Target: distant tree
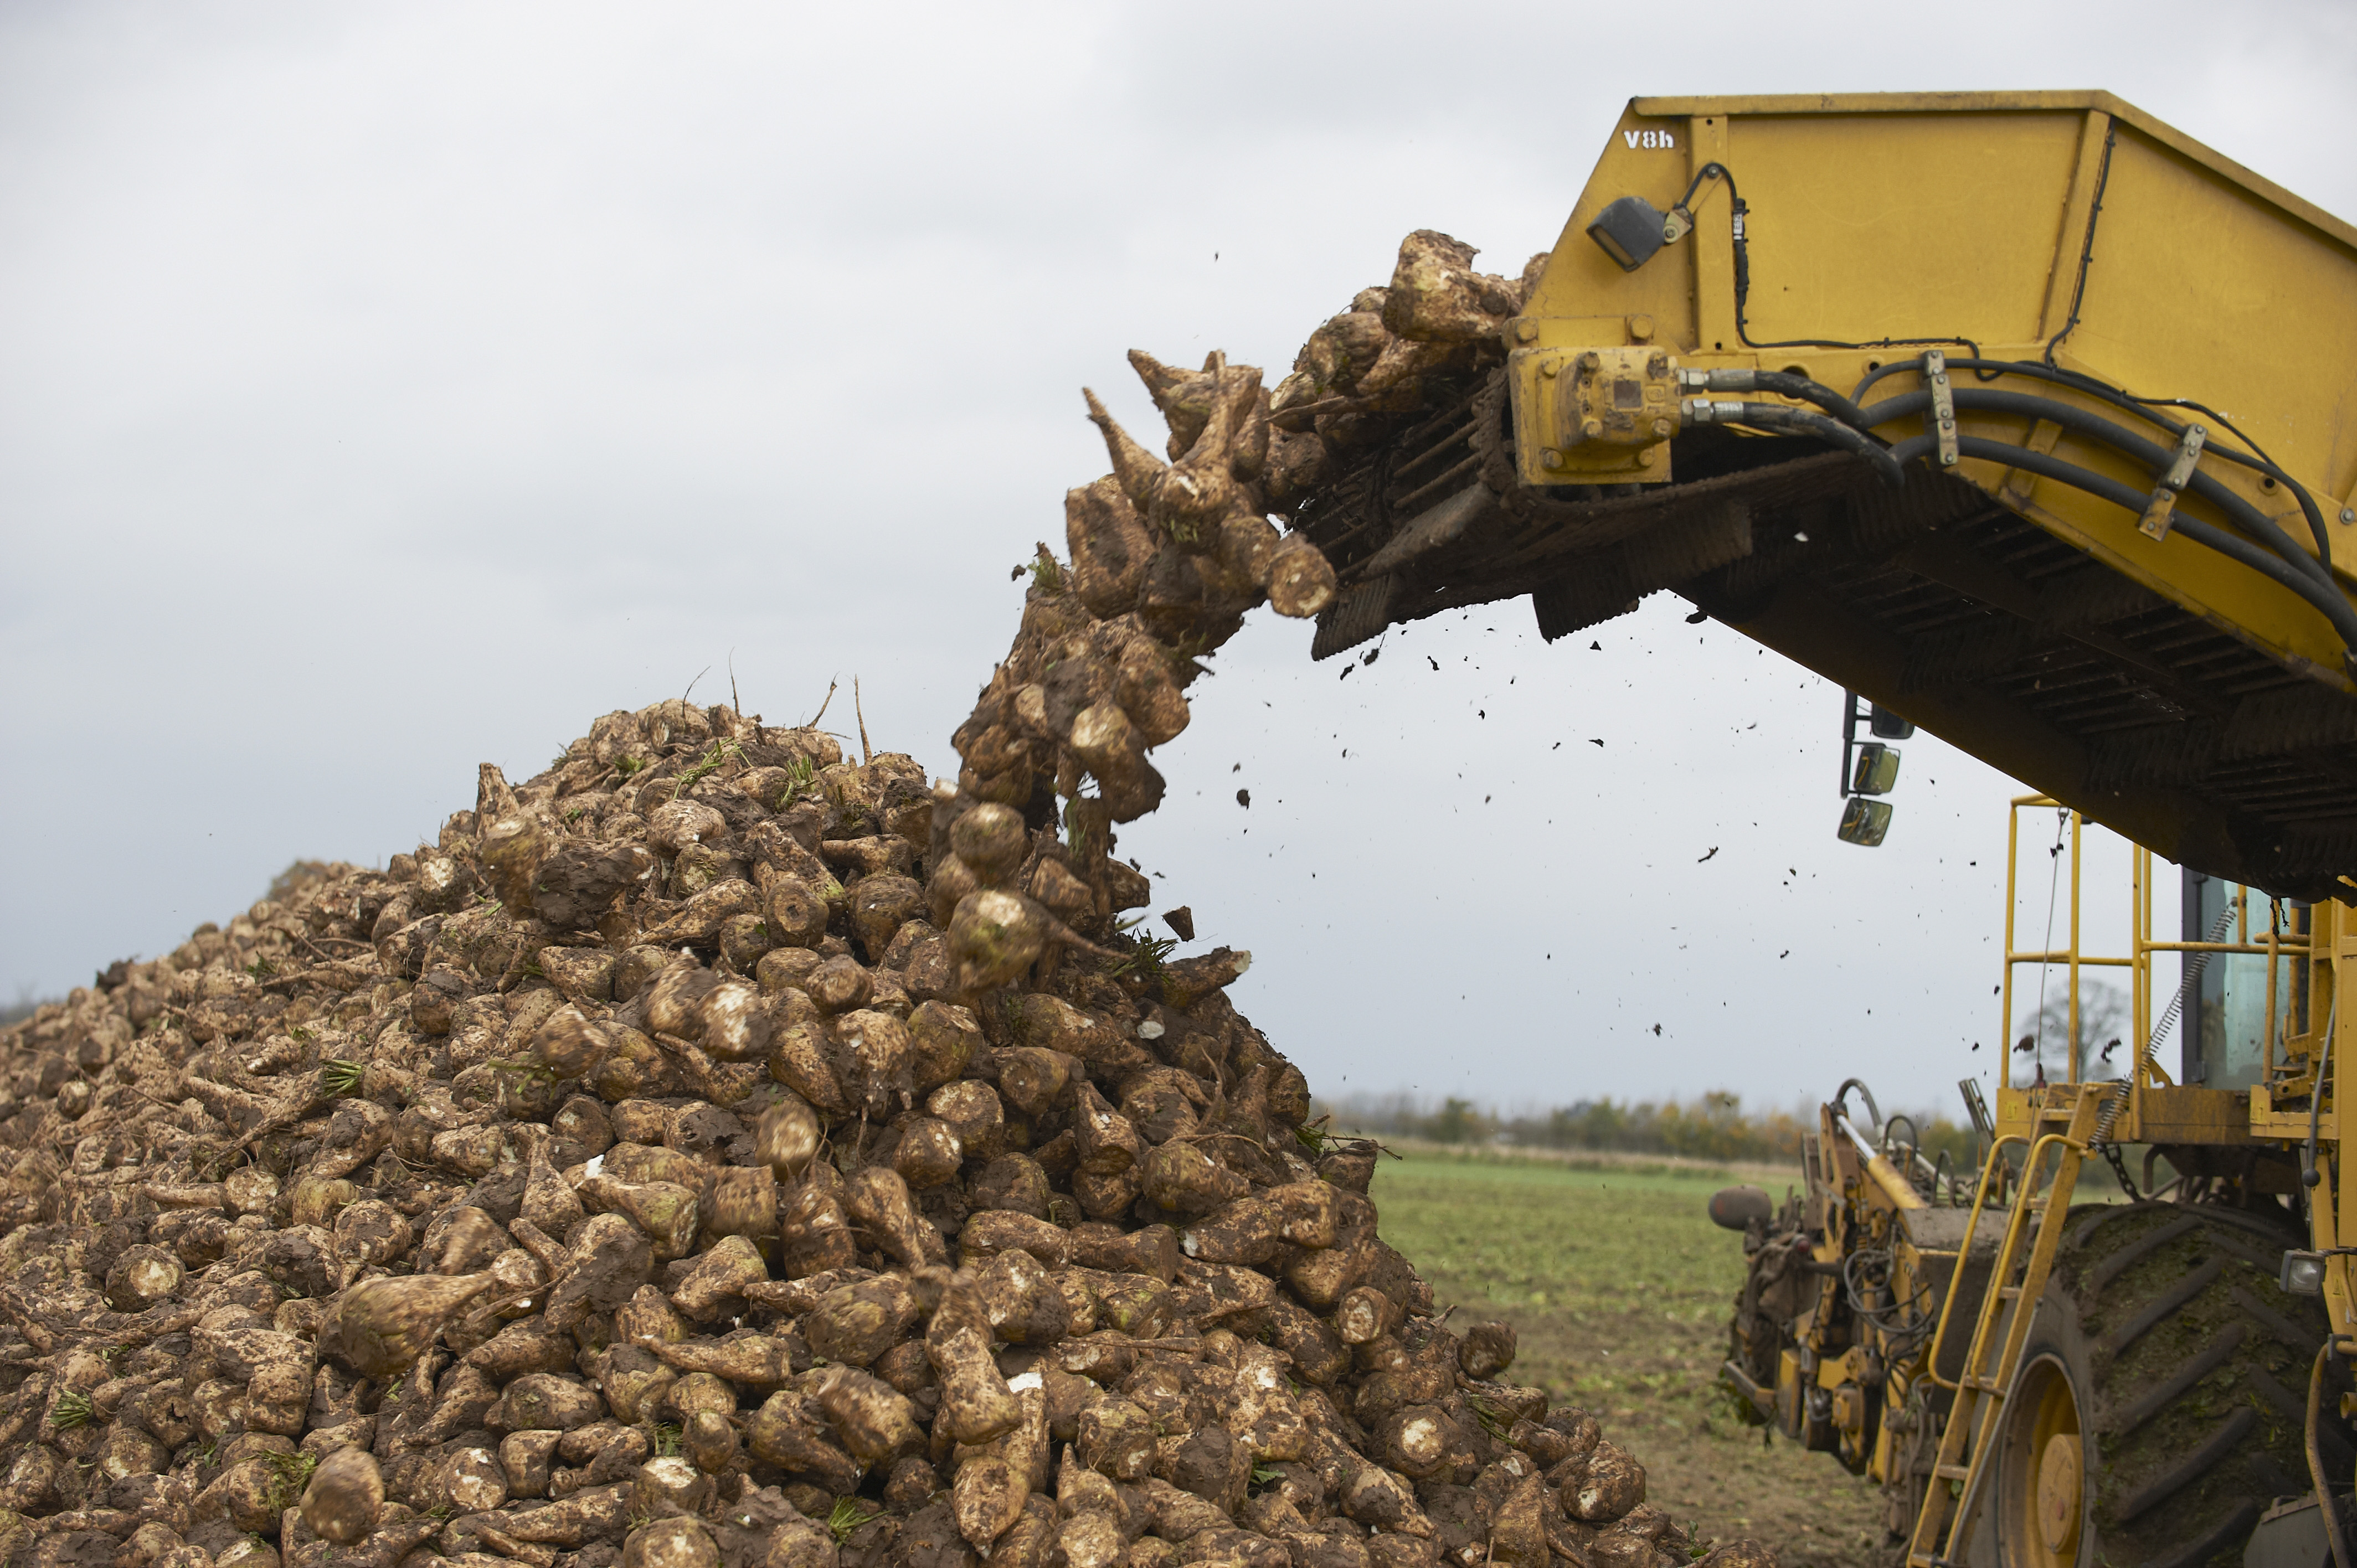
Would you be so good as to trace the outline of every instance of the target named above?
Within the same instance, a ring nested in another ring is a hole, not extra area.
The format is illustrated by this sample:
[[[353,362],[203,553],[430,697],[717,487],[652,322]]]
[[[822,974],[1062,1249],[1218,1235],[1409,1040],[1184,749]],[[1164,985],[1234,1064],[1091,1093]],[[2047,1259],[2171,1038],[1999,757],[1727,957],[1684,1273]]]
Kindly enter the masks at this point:
[[[1748,1111],[1738,1094],[1712,1090],[1684,1101],[1619,1101],[1607,1098],[1579,1100],[1568,1105],[1524,1110],[1504,1116],[1460,1097],[1444,1100],[1437,1109],[1410,1093],[1353,1094],[1313,1104],[1313,1114],[1331,1114],[1333,1128],[1340,1133],[1422,1138],[1455,1145],[1493,1140],[1521,1147],[1593,1150],[1709,1159],[1785,1163],[1798,1158],[1804,1136],[1817,1127],[1817,1110],[1813,1104],[1791,1110]],[[1952,1167],[1968,1164],[1972,1134],[1927,1115],[1917,1120],[1927,1157],[1948,1148]]]
[[[2109,1043],[2125,1039],[2129,1031],[2129,999],[2122,988],[2088,976],[2083,971],[2079,986],[2078,1058],[2085,1077],[2097,1079],[2126,1074],[2128,1064],[2125,1050],[2115,1050],[2109,1064],[2102,1060],[2102,1053]],[[2063,1076],[2072,1058],[2069,985],[2066,970],[2060,984],[2050,983],[2042,1005],[2023,1014],[2014,1038],[2024,1077],[2031,1061],[2042,1066],[2050,1079]],[[2028,1042],[2030,1049],[2021,1050],[2021,1043]]]
[[[1429,1119],[1425,1134],[1439,1143],[1460,1144],[1477,1141],[1488,1132],[1488,1122],[1469,1101],[1454,1097],[1446,1098],[1440,1111]]]
[[[1630,1125],[1628,1112],[1609,1098],[1599,1101],[1582,1101],[1553,1113],[1551,1129],[1557,1136],[1559,1146],[1578,1146],[1600,1149],[1621,1147]]]

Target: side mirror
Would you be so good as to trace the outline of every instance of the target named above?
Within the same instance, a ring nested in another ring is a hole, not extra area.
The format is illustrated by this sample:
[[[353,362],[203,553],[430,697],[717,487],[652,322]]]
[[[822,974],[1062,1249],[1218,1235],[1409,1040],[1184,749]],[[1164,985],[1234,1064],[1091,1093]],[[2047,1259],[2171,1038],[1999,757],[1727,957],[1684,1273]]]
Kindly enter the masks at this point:
[[[1878,703],[1870,704],[1869,725],[1871,734],[1882,740],[1905,740],[1912,737],[1917,727],[1913,722]]]
[[[1837,833],[1839,841],[1863,847],[1878,847],[1883,843],[1891,819],[1892,808],[1888,802],[1853,795],[1846,801]]]
[[[1846,808],[1836,834],[1840,841],[1867,848],[1882,844],[1889,825],[1892,809],[1887,802],[1865,798],[1887,794],[1896,783],[1900,755],[1884,741],[1911,737],[1916,726],[1910,721],[1878,703],[1866,703],[1867,713],[1860,714],[1861,700],[1856,692],[1844,692],[1843,748],[1840,782]],[[1861,741],[1857,734],[1860,716],[1866,717],[1871,733],[1879,739]]]
[[[1851,782],[1851,792],[1856,795],[1880,795],[1888,793],[1896,782],[1900,760],[1900,753],[1878,742],[1867,742],[1859,746],[1854,766]]]

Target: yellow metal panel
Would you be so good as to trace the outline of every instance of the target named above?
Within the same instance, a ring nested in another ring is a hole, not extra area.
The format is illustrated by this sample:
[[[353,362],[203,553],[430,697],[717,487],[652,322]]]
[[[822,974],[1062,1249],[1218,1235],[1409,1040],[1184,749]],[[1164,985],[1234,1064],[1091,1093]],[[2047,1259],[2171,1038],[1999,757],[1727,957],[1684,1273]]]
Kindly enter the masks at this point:
[[[2065,328],[2077,292],[2078,267],[2061,263],[2071,252],[2071,236],[2080,236],[2083,250],[2087,225],[2104,171],[2103,145],[2118,123],[2110,113],[2095,113],[2084,115],[2081,127],[2079,146],[2059,233],[2056,263],[2049,268],[2047,298],[2037,332],[2040,341],[2050,339]]]
[[[1724,188],[1713,192],[1697,216],[1698,229],[1690,238],[1691,267],[1678,269],[1690,272],[1695,316],[1686,341],[1691,347],[1721,351],[1736,339],[1734,255],[1731,241],[1732,198]],[[1727,159],[1733,124],[1727,116],[1707,113],[1687,117],[1690,181],[1711,161]]]
[[[1738,117],[1731,124],[1726,160],[1749,206],[1749,338],[1758,344],[1805,338],[1864,343],[1888,338],[1972,338],[1978,341],[2027,341],[2037,337],[2078,147],[2082,116],[2068,113]]]
[[[1648,96],[1631,100],[1631,113],[1650,117],[1677,115],[1826,114],[2072,110],[2111,115],[2223,176],[2346,246],[2357,247],[2357,228],[2268,180],[2109,92],[2092,89],[2044,91],[1733,95],[1703,97]]]
[[[1586,228],[1609,202],[1623,195],[1640,194],[1664,210],[1679,199],[1692,177],[1685,117],[1664,118],[1640,114],[1632,109],[1623,113],[1575,207],[1524,312],[1540,328],[1539,343],[1549,346],[1595,346],[1595,337],[1555,335],[1555,318],[1642,316],[1653,318],[1657,341],[1689,349],[1695,340],[1692,267],[1665,254],[1632,273],[1624,273],[1587,236]]]
[[[1993,1112],[1997,1133],[2000,1137],[2027,1135],[2030,1126],[2032,1109],[2029,1090],[2002,1085],[1996,1090]]]
[[[1816,1380],[1818,1386],[1829,1390],[1836,1388],[1845,1382],[1861,1382],[1868,1376],[1870,1364],[1867,1351],[1864,1346],[1853,1346],[1838,1357],[1823,1359],[1818,1363]]]
[[[2326,242],[2306,226],[2283,222],[2272,204],[2247,188],[2133,130],[2123,130],[2115,147],[2081,320],[2065,347],[2071,360],[2132,390],[2193,399],[2223,413],[2294,474],[2311,477],[2337,498],[2357,481],[2357,394],[2352,392],[2348,367],[2357,360],[2357,251]],[[2297,510],[2266,497],[2262,510]]]
[[[1516,330],[1519,346],[1563,349],[1615,346],[1610,328],[1641,316],[1683,364],[1792,368],[1837,389],[1921,346],[1872,347],[1884,338],[1965,338],[1993,359],[2036,360],[2080,298],[2080,319],[2057,351],[2060,363],[2148,397],[2190,399],[2224,413],[2326,503],[2344,581],[2357,564],[2357,526],[2341,523],[2332,499],[2357,494],[2357,230],[2105,92],[1641,97],[1623,112]],[[2154,542],[2119,506],[1995,463],[1967,459],[1956,471],[2040,526],[2298,673],[2345,692],[2353,688],[2329,623],[2287,589],[2177,534]],[[1730,194],[1718,183],[1697,192],[1693,232],[1626,274],[1586,237],[1586,226],[1613,199],[1636,194],[1666,210],[1714,157],[1726,163],[1749,208],[1749,337],[1757,345],[1805,337],[1859,347],[1747,349],[1735,334]],[[1899,692],[1884,654],[1864,646],[1842,650],[1846,684],[1905,707],[1941,735],[2046,788],[2076,790],[2077,754],[2048,759],[1971,732],[1970,716],[1932,712],[1966,698],[1926,691]],[[2040,449],[2148,493],[2153,476],[2082,436],[1970,410],[1959,421],[1967,435]],[[2093,805],[2104,821],[2180,860],[2206,852],[2174,819],[2194,807],[2151,789],[2136,804]],[[2246,470],[2205,461],[2208,472],[2312,549],[2296,506]],[[1770,607],[1741,628],[1774,647],[1821,638],[1795,607]],[[2136,418],[2060,388],[2003,383],[2087,406],[2113,423],[2137,428]],[[2100,185],[2101,210],[2082,297],[2079,267]],[[1911,390],[1911,375],[1879,382],[1878,398]],[[2221,521],[2206,501],[2187,499],[2187,515]]]
[[[2245,1145],[2254,1144],[2248,1093],[2183,1086],[2169,1087],[2151,1086],[2141,1091],[2140,1126],[2121,1129],[2122,1138],[2139,1142],[2214,1145]]]
[[[2319,1152],[2319,1162],[2325,1191],[2338,1195],[2337,1202],[2311,1202],[2311,1246],[2330,1255],[2339,1245],[2338,1213],[2357,1207],[2357,1169],[2343,1158],[2337,1144]],[[2324,1284],[2329,1324],[2336,1333],[2344,1336],[2357,1331],[2357,1306],[2352,1305],[2350,1257],[2329,1255]]]

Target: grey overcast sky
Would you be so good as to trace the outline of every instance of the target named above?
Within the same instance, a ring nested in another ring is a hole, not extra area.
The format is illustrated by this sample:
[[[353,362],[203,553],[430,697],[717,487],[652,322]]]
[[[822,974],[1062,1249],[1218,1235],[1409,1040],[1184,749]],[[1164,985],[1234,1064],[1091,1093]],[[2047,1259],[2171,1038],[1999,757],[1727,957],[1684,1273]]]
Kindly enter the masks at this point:
[[[694,690],[791,723],[856,673],[877,742],[948,771],[948,736],[1014,624],[1010,565],[1060,534],[1060,493],[1104,468],[1077,389],[1094,384],[1138,431],[1156,425],[1121,357],[1131,345],[1185,360],[1216,347],[1280,374],[1309,329],[1388,271],[1407,230],[1446,229],[1508,274],[1554,240],[1624,100],[1640,92],[2106,87],[2334,211],[2357,214],[2357,6],[1988,3],[1924,14],[1879,5],[899,5],[11,4],[0,9],[0,985],[51,994],[240,909],[296,856],[382,864],[470,800],[479,760],[529,775],[601,713]],[[1204,933],[1258,955],[1236,998],[1327,1093],[1406,1089],[1518,1104],[1729,1089],[1784,1105],[1868,1068],[1884,1100],[1954,1108],[1953,1080],[1990,1062],[2007,780],[1928,737],[1908,746],[1892,842],[1875,854],[1835,843],[1837,693],[1668,599],[1550,650],[1520,601],[1414,628],[1347,682],[1307,660],[1308,628],[1265,618],[1231,647],[1163,763],[1172,804],[1124,837]]]

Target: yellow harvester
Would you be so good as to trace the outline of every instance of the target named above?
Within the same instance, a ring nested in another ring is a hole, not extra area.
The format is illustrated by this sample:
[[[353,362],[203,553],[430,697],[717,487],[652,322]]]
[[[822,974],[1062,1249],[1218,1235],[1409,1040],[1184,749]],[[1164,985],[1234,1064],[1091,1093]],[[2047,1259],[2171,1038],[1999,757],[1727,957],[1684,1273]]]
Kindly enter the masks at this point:
[[[1889,829],[1892,748],[1910,720],[2031,785],[2049,804],[2136,843],[2133,950],[2134,1050],[1997,1090],[1980,1171],[1936,1171],[1850,1089],[1826,1106],[1795,1198],[1721,1195],[1752,1261],[1728,1371],[1766,1421],[1883,1482],[1907,1564],[2194,1564],[2349,1561],[2317,1492],[2347,1493],[2357,1462],[2343,1419],[2357,1322],[2343,1224],[2357,1224],[2357,1165],[2342,1160],[2335,1085],[2357,1018],[2337,1003],[2357,931],[2357,231],[2105,93],[1636,99],[1627,108],[1504,348],[1461,383],[1430,385],[1422,409],[1296,521],[1334,559],[1343,591],[1319,621],[1320,657],[1439,610],[1528,593],[1548,639],[1597,624],[1663,589],[1872,701],[1878,735],[1845,762],[1843,837],[1871,845]],[[2155,1028],[2154,955],[2184,968],[2193,1004],[2167,1036]],[[2154,856],[2183,868],[2184,934],[2156,936]],[[2111,1157],[2137,1201],[2072,1206],[2082,1164]],[[2073,929],[2048,964],[2087,966]]]

